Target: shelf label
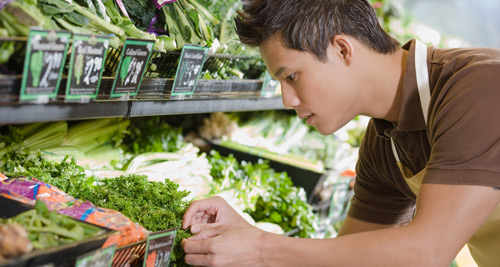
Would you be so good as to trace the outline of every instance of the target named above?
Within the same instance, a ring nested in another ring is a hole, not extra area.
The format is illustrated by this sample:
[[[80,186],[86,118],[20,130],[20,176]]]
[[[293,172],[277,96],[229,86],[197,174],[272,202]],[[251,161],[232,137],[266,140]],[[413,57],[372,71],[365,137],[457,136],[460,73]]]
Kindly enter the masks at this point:
[[[147,240],[145,260],[144,261],[143,267],[152,267],[169,266],[170,258],[171,253],[174,246],[175,237],[178,229],[170,229],[155,233],[149,236]]]
[[[204,63],[208,54],[208,47],[204,47],[189,45],[184,45],[179,62],[176,73],[171,95],[175,97],[179,96],[183,97],[184,96],[193,95],[199,75],[201,72]]]
[[[261,96],[264,97],[272,97],[276,95],[276,86],[278,85],[278,81],[274,80],[266,70],[265,75],[263,81],[261,92]]]
[[[120,62],[118,66],[112,88],[111,95],[112,98],[120,97],[126,99],[130,96],[134,96],[137,95],[141,83],[146,70],[146,68],[153,50],[154,41],[148,40],[127,39],[123,47],[121,54]]]
[[[87,102],[91,99],[95,99],[97,96],[104,67],[105,59],[109,43],[109,37],[74,34],[73,37],[73,52],[71,53],[66,90],[66,96],[65,100],[68,102]]]
[[[78,257],[75,266],[78,267],[110,267],[112,264],[114,255],[116,250],[116,246],[111,246],[106,248],[93,251]]]
[[[49,31],[45,30],[31,29],[29,33],[21,85],[20,97],[20,101],[25,102],[25,101],[41,103],[45,103],[57,96],[59,86],[63,70],[70,39],[72,33],[64,31]]]

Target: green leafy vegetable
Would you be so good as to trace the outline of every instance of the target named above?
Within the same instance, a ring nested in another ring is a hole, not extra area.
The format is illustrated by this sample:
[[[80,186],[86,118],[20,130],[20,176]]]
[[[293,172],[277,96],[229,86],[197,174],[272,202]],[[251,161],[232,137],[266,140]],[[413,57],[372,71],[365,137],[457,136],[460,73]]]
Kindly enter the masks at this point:
[[[8,62],[12,54],[14,54],[15,48],[15,42],[11,42],[7,41],[8,42],[0,42],[0,64],[2,64]],[[0,36],[2,36],[1,33]]]
[[[75,197],[89,201],[100,207],[110,208],[119,211],[132,220],[139,223],[147,229],[154,232],[174,228],[178,229],[173,257],[173,260],[183,259],[184,253],[180,245],[181,240],[190,236],[191,234],[185,230],[181,229],[182,221],[182,217],[187,207],[188,203],[183,200],[189,193],[185,191],[178,191],[179,185],[168,180],[164,182],[149,182],[146,176],[138,175],[130,175],[128,176],[121,176],[116,178],[100,180],[98,186],[79,188],[77,192],[72,192]],[[183,265],[182,260],[177,263]]]
[[[103,19],[92,12],[92,10],[73,2],[69,2],[62,0],[39,0],[39,4],[42,9],[46,14],[51,15],[64,15],[66,19],[70,19],[72,23],[79,24],[86,24],[87,27],[92,27],[104,32],[113,34],[119,37],[123,37],[125,34],[125,30],[115,25],[110,24]],[[90,1],[85,1],[88,2],[90,5]],[[83,19],[81,16],[86,17]],[[85,22],[88,20],[87,24]]]
[[[123,5],[124,5],[131,20],[137,28],[143,31],[147,30],[149,25],[153,19],[157,14],[158,10],[152,1],[146,1],[126,0],[122,0]]]
[[[54,25],[52,24],[50,19],[43,15],[42,13],[32,1],[17,0],[13,2],[6,5],[0,12],[0,19],[5,27],[8,31],[10,35],[15,36],[28,36],[29,32],[29,28],[32,26],[47,29],[54,29]]]
[[[182,128],[178,127],[174,127],[166,123],[162,122],[160,117],[149,117],[145,118],[141,118],[132,120],[128,135],[126,135],[123,142],[125,151],[137,155],[149,152],[176,152],[184,145],[182,133]]]
[[[293,232],[299,230],[293,235],[299,237],[311,237],[317,227],[318,216],[314,213],[311,205],[307,203],[305,192],[301,189],[293,186],[291,179],[285,172],[278,173],[271,169],[265,160],[254,164],[246,162],[239,163],[232,155],[227,157],[221,156],[218,152],[212,151],[209,159],[212,166],[211,174],[214,180],[213,187],[211,194],[216,194],[227,191],[232,192],[244,208],[245,212],[249,213],[256,222],[269,222],[277,224],[286,232]]]
[[[86,239],[103,233],[105,232],[98,227],[77,221],[67,216],[58,214],[53,211],[49,211],[46,205],[43,201],[36,201],[35,208],[31,210],[21,213],[15,217],[4,220],[4,223],[11,224],[16,223],[21,225],[27,230],[30,241],[35,249],[45,249]]]

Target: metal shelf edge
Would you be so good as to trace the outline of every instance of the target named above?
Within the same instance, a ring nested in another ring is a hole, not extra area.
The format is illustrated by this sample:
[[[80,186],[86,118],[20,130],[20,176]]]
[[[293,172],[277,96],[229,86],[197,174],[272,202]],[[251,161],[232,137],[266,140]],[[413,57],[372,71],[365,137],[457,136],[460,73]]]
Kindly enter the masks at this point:
[[[151,116],[201,113],[220,112],[228,112],[266,110],[277,109],[284,109],[280,96],[270,98],[221,99],[198,99],[149,101],[116,101],[94,102],[83,104],[67,103],[31,104],[6,104],[0,105],[0,125],[17,124],[40,122],[68,120],[75,120],[99,118],[112,117],[128,117]]]

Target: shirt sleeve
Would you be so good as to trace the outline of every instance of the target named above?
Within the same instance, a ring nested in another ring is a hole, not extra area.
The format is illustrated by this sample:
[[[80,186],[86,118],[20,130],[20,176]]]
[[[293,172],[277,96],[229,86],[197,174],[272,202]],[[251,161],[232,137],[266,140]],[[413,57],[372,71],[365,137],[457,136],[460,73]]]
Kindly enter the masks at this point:
[[[354,185],[354,193],[348,213],[349,216],[367,222],[382,224],[395,224],[407,222],[412,219],[415,207],[415,196],[406,184],[398,168],[390,147],[390,141],[377,135],[373,125],[373,121],[370,121],[364,136],[359,152],[359,156],[356,168],[356,181]]]
[[[443,86],[435,102],[431,106],[429,121],[429,128],[430,142],[432,147],[431,156],[426,167],[425,183],[480,185],[500,187],[500,65],[498,61],[485,62],[462,68],[443,84],[439,84],[439,79],[435,86]]]

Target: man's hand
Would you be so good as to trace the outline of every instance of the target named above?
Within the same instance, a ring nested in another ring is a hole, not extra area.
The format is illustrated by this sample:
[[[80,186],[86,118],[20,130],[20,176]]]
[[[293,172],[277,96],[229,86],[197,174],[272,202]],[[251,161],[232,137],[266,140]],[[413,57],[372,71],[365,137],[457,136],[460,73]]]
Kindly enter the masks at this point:
[[[198,233],[202,228],[206,228],[205,224],[213,224],[210,226],[215,226],[223,224],[237,226],[249,226],[249,223],[221,197],[216,196],[211,198],[193,201],[183,216],[183,222],[182,227],[185,228],[191,227],[191,233]]]
[[[216,196],[208,199],[193,201],[186,212],[183,219],[183,228],[191,227],[191,232],[197,234],[182,241],[181,245],[186,253],[185,259],[186,263],[197,266],[259,266],[255,261],[259,259],[257,253],[263,232],[249,223],[221,197]]]
[[[216,226],[204,227],[195,235],[183,240],[181,244],[186,253],[185,262],[195,266],[215,266],[219,267],[232,266],[262,266],[261,257],[260,258],[263,237],[266,233],[256,227],[249,225],[245,227],[237,226],[222,225]]]

